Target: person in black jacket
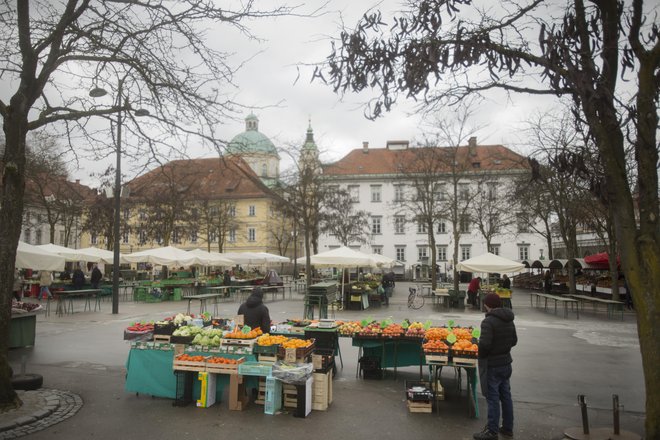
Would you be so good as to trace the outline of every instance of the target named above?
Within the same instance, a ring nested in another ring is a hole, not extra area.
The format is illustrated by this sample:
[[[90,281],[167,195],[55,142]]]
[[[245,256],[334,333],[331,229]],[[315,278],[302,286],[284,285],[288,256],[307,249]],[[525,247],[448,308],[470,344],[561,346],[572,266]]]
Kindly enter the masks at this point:
[[[72,277],[72,282],[74,290],[82,290],[86,281],[85,276],[79,265],[74,271]]]
[[[492,293],[483,298],[486,311],[486,316],[481,325],[481,332],[479,340],[479,372],[482,390],[487,400],[488,406],[488,423],[482,432],[474,434],[474,440],[497,440],[500,434],[506,437],[513,437],[513,405],[510,387],[510,378],[512,374],[512,365],[511,348],[517,344],[517,335],[514,323],[514,315],[512,309],[502,308],[501,298],[496,294]],[[502,427],[499,426],[500,416],[500,403],[502,416]]]
[[[95,264],[93,269],[91,273],[91,276],[90,281],[93,289],[98,289],[103,276],[102,272],[100,270],[96,264]]]
[[[260,327],[263,333],[270,333],[270,321],[271,321],[268,308],[263,303],[263,293],[260,287],[255,287],[251,294],[243,304],[241,304],[238,310],[238,314],[244,316],[244,324],[254,329],[255,328]]]

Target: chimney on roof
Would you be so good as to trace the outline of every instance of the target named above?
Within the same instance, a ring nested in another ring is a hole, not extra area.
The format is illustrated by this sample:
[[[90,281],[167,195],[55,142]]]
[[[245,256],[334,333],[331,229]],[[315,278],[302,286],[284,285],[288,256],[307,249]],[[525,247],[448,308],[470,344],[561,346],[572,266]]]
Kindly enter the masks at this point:
[[[80,179],[76,179],[75,182],[76,184],[80,184]]]
[[[468,141],[468,146],[471,148],[473,148],[477,146],[477,137],[470,137]]]
[[[362,151],[364,154],[368,154],[369,144],[369,142],[367,141],[363,141],[363,147]]]

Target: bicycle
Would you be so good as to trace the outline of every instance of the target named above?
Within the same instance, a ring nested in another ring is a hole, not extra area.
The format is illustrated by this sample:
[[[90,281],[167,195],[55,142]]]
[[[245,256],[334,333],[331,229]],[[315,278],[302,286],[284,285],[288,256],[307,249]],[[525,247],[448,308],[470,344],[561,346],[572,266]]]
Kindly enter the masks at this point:
[[[408,308],[419,309],[424,306],[425,300],[422,294],[417,292],[417,289],[410,287],[409,290],[408,303]]]

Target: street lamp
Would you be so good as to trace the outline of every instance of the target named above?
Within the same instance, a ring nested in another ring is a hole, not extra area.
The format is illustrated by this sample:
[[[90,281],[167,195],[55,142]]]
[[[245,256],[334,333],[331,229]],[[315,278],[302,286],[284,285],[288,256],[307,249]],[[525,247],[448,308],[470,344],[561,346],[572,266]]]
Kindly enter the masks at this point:
[[[132,110],[127,97],[123,97],[123,83],[125,78],[119,81],[116,102],[119,107],[117,121],[116,154],[116,164],[114,190],[114,207],[113,230],[113,268],[112,291],[112,314],[118,314],[119,292],[120,258],[120,241],[121,179],[122,126],[123,122],[122,115],[124,109],[133,111],[134,116],[145,116],[149,115],[149,111],[145,109],[140,109]],[[96,87],[89,91],[89,96],[95,98],[104,96],[108,93],[104,88]],[[122,97],[124,102],[122,107]]]

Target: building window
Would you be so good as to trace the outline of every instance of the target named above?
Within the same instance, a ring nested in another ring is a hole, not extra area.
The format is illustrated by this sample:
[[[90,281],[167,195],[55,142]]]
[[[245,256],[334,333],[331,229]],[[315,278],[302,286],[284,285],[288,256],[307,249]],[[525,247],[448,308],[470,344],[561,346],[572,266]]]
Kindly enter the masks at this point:
[[[525,244],[521,245],[518,245],[519,259],[520,261],[529,259],[529,245]]]
[[[60,245],[65,246],[66,246],[65,240],[66,236],[65,231],[59,231],[59,241]]]
[[[433,188],[434,196],[434,200],[437,201],[444,201],[446,197],[446,185],[444,184],[435,184]]]
[[[461,256],[461,261],[467,260],[471,258],[471,245],[462,245],[460,246]]]
[[[233,243],[237,242],[236,241],[236,230],[237,229],[233,228],[229,230],[228,235],[228,242]]]
[[[261,176],[263,177],[267,177],[267,164],[263,163],[261,169]]]
[[[497,183],[492,183],[492,182],[487,184],[487,195],[489,200],[494,201],[497,199]]]
[[[139,213],[139,219],[142,220],[146,220],[147,216],[145,211],[144,210],[140,210]]]
[[[498,244],[492,244],[490,247],[489,252],[495,255],[500,255],[500,245]]]
[[[394,221],[395,230],[395,234],[404,234],[405,232],[405,217],[403,216],[395,216]]]
[[[215,230],[214,230],[209,233],[209,241],[210,243],[214,243],[217,242],[218,237],[217,234]]]
[[[381,246],[372,246],[372,252],[375,254],[382,255],[382,251],[383,247]]]
[[[26,243],[31,244],[31,231],[28,229],[27,228],[24,232],[24,236],[25,240]]]
[[[175,228],[173,232],[172,233],[172,242],[176,244],[179,244],[180,242],[180,237],[178,229]]]
[[[256,228],[252,227],[249,227],[247,231],[248,233],[248,241],[251,242],[255,242],[256,240]]]
[[[352,203],[357,203],[359,202],[359,185],[349,185],[348,188],[348,192]]]
[[[396,258],[398,261],[402,261],[402,262],[406,261],[405,254],[405,246],[396,246],[395,248]]]
[[[214,206],[210,208],[209,212],[211,217],[217,217],[219,214],[219,210],[217,206]]]
[[[458,190],[460,200],[468,200],[469,198],[469,185],[467,184],[459,184],[459,192]]]
[[[35,244],[38,245],[42,244],[42,233],[41,229],[37,229],[36,231]]]
[[[420,234],[425,234],[428,232],[426,223],[421,217],[417,219],[417,233]]]
[[[404,201],[404,185],[395,185],[394,188],[394,202],[400,202]]]
[[[447,232],[446,227],[446,222],[444,221],[439,221],[437,225],[437,233],[443,234]]]
[[[229,206],[228,213],[230,217],[236,217],[236,209],[235,205]]]
[[[381,203],[381,198],[382,186],[380,185],[371,185],[371,202],[377,203]]]
[[[418,246],[417,249],[418,257],[418,261],[422,261],[424,262],[428,260],[428,247],[426,246]]]
[[[437,260],[440,261],[447,261],[447,246],[445,245],[439,245],[441,246],[437,246]]]
[[[529,231],[529,219],[526,214],[519,213],[517,216],[517,228],[519,233],[528,233]]]
[[[156,243],[159,244],[159,245],[163,243],[163,239],[161,234],[160,233],[156,235]]]
[[[130,209],[128,208],[124,208],[123,211],[123,216],[124,220],[129,220],[130,214]]]
[[[97,245],[98,243],[98,236],[96,234],[92,234],[90,240],[92,245]],[[26,235],[27,237],[27,234]]]
[[[139,245],[143,245],[146,244],[147,240],[147,235],[145,230],[140,229],[138,234],[139,238]]]
[[[248,214],[250,216],[255,216],[256,214],[256,209],[255,205],[249,205]]]
[[[381,217],[372,217],[372,225],[371,229],[372,234],[380,234],[382,233],[381,228]]]
[[[196,230],[193,230],[191,233],[191,242],[193,243],[197,243],[198,239],[198,235]]]
[[[129,235],[130,235],[128,231],[124,231],[122,235],[122,243],[124,244],[128,244],[129,242]]]
[[[470,231],[470,219],[469,215],[465,214],[461,215],[460,220],[459,229],[461,233],[469,233]]]

